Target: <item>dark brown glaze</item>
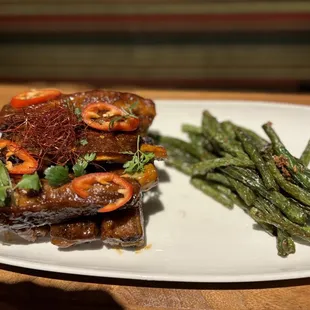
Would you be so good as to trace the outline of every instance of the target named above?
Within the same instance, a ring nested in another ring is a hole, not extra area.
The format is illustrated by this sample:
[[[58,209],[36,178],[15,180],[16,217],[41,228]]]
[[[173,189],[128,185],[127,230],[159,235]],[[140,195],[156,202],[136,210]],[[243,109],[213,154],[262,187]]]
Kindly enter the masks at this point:
[[[99,218],[95,217],[91,218],[80,219],[66,223],[51,225],[50,232],[51,239],[51,243],[61,248],[67,248],[71,246],[88,242],[91,242],[99,239],[100,231]]]
[[[122,153],[127,152],[131,152],[135,153],[137,149],[137,133],[106,132],[100,132],[93,130],[88,130],[86,136],[88,143],[87,145],[78,147],[78,153],[83,154],[92,153],[96,153],[99,158],[103,156],[106,158],[110,158],[115,162],[112,158],[116,158],[120,159],[116,162],[125,162],[133,156],[127,155]]]
[[[103,217],[101,225],[101,238],[104,244],[114,247],[142,247],[145,243],[144,222],[142,206],[142,200],[140,200],[136,207],[115,212],[112,212]]]
[[[116,185],[104,186],[97,184],[92,187],[89,192],[90,194],[88,198],[84,199],[78,196],[72,189],[71,182],[65,185],[57,188],[53,188],[47,184],[46,180],[42,180],[42,192],[37,196],[28,196],[27,191],[17,189],[14,193],[11,207],[6,207],[0,208],[0,230],[9,228],[14,229],[22,229],[51,224],[59,223],[72,218],[76,218],[82,216],[89,216],[97,214],[98,209],[123,196],[117,192],[118,188]],[[134,191],[133,197],[123,208],[134,206],[140,198],[141,194],[140,184],[136,180],[127,178],[127,181],[133,185]]]

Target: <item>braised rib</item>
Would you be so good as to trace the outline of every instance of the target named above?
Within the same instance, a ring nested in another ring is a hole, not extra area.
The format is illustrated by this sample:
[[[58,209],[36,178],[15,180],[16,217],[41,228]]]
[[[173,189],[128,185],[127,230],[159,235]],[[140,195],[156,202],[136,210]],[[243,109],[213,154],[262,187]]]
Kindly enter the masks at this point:
[[[0,230],[12,231],[32,243],[38,238],[50,235],[52,243],[62,248],[101,239],[104,244],[115,247],[143,246],[145,241],[144,225],[142,205],[142,193],[157,185],[158,179],[157,171],[153,163],[157,159],[167,158],[166,150],[161,146],[153,145],[152,140],[147,137],[147,130],[152,123],[156,113],[154,101],[133,94],[102,90],[95,90],[70,94],[62,94],[58,91],[58,98],[20,108],[13,107],[9,104],[4,106],[0,113],[0,128],[1,138],[0,159],[3,163],[2,167],[9,172],[10,185],[5,188],[5,202],[0,196]],[[56,166],[65,167],[69,173],[64,183],[49,183],[46,177],[46,169]],[[39,186],[34,190],[27,187],[19,188],[15,185],[25,176],[37,175]],[[117,115],[121,115],[120,125],[125,126],[129,116],[137,125],[127,132],[125,127],[116,127],[114,132],[110,127],[113,117],[117,119]],[[152,156],[143,165],[143,169],[125,170],[126,164],[137,165],[133,160],[140,160],[141,154]],[[98,214],[98,210],[114,203],[116,210],[108,213]],[[78,163],[83,166],[87,156],[92,158],[77,175],[74,166]],[[96,114],[92,109],[100,105],[100,113]],[[30,172],[17,171],[24,165]],[[114,175],[108,180],[104,179],[104,175]]]

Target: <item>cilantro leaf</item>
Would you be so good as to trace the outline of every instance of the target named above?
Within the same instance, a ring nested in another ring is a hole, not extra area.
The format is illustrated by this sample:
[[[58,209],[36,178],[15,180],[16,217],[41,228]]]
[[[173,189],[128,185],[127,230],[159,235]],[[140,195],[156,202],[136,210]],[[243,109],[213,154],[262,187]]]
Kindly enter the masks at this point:
[[[79,107],[75,107],[74,112],[76,116],[80,116],[81,114],[81,109]]]
[[[79,107],[75,107],[74,109],[74,113],[77,117],[78,121],[82,121],[82,113],[80,108]]]
[[[79,141],[82,146],[84,146],[88,144],[88,141],[86,139],[82,139]]]
[[[23,175],[21,181],[18,182],[16,186],[16,188],[37,190],[36,191],[40,190],[41,186],[39,177],[37,173],[35,173],[31,175]]]
[[[0,162],[0,186],[9,186],[11,185],[11,181],[7,170],[5,166],[1,160]]]
[[[93,161],[96,157],[96,153],[91,153],[89,154],[85,154],[84,156],[84,160],[88,162],[89,162]]]
[[[4,207],[5,206],[5,202],[7,198],[7,190],[11,187],[9,186],[1,186],[0,189],[0,207]]]
[[[83,175],[86,173],[85,169],[86,169],[89,163],[90,162],[94,160],[96,156],[96,153],[92,153],[84,155],[84,157],[78,159],[76,163],[72,168],[75,176],[78,177]]]
[[[124,169],[125,167],[125,173],[134,174],[132,173],[140,172],[144,171],[144,166],[148,163],[155,158],[155,154],[151,152],[150,153],[146,153],[142,152],[139,148],[140,140],[140,136],[138,136],[137,143],[137,150],[135,153],[129,152],[123,152],[123,154],[128,154],[133,156],[131,160],[126,162],[123,166]]]
[[[0,207],[6,206],[5,205],[5,204],[7,197],[7,190],[11,188],[12,188],[11,181],[7,170],[4,164],[0,160]]]
[[[69,174],[69,170],[67,166],[66,167],[60,166],[51,166],[44,170],[45,177],[48,181],[49,185],[54,186],[60,186],[70,182]]]

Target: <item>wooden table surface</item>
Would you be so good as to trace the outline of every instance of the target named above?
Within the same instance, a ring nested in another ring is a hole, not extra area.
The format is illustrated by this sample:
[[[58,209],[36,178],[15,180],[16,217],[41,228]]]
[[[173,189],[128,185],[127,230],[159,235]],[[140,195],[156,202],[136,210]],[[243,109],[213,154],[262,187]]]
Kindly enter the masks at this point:
[[[54,309],[58,308],[75,309],[171,309],[234,309],[238,310],[249,309],[310,309],[310,279],[253,283],[227,284],[211,284],[148,282],[142,281],[118,280],[44,272],[1,265],[0,276],[0,310],[29,309]],[[298,104],[310,104],[310,95],[237,93],[164,91],[155,91],[131,89],[131,91],[156,99],[160,98],[211,99],[242,99],[287,102]],[[0,85],[0,104],[6,103],[15,94],[29,88],[29,85]],[[67,92],[92,88],[86,85],[79,85],[57,84],[56,86]],[[35,84],[30,87],[45,86],[41,84]]]

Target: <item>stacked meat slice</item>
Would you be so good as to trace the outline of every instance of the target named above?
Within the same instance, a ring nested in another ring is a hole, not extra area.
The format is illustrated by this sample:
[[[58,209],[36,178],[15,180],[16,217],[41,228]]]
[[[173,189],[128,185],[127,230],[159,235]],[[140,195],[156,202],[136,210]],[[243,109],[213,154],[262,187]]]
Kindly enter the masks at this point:
[[[98,90],[80,93],[67,94],[41,103],[18,109],[9,104],[4,106],[0,115],[1,136],[0,143],[1,160],[7,168],[12,184],[9,190],[6,204],[0,207],[0,230],[8,230],[31,242],[35,242],[38,238],[50,236],[52,244],[62,248],[101,239],[104,244],[114,247],[140,247],[144,245],[145,239],[142,198],[144,192],[157,185],[158,177],[154,163],[154,159],[164,159],[166,155],[165,149],[160,146],[153,145],[147,135],[147,131],[156,114],[154,102],[133,94]],[[20,156],[24,150],[33,160],[31,175],[36,174],[40,177],[40,190],[35,190],[16,186],[23,176],[18,172],[18,168],[26,165],[27,157]],[[56,166],[68,167],[68,180],[63,184],[54,185],[46,175],[46,169]],[[89,154],[94,155],[83,172],[77,177],[73,168],[74,164]],[[137,159],[139,169],[133,168],[125,170],[123,165]],[[148,160],[139,162],[141,154],[151,155]],[[60,128],[68,128],[65,132],[70,132],[70,137],[65,136]],[[67,109],[74,112],[67,117],[63,117]],[[67,150],[59,151],[65,142]],[[57,109],[64,109],[64,113],[59,115]],[[8,141],[18,150],[14,152]],[[72,135],[76,135],[77,142],[72,139]],[[130,197],[125,191],[130,188]],[[120,113],[113,116],[110,111]],[[108,127],[104,128],[105,122],[109,122]],[[40,122],[40,128],[34,128]],[[134,123],[136,127],[128,128]],[[49,116],[54,118],[50,121]]]

